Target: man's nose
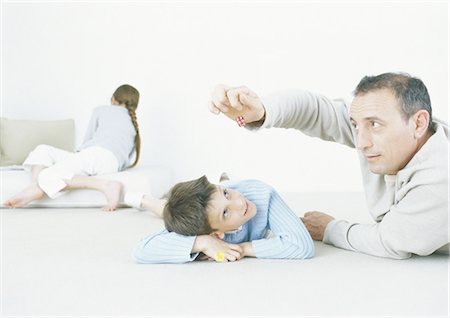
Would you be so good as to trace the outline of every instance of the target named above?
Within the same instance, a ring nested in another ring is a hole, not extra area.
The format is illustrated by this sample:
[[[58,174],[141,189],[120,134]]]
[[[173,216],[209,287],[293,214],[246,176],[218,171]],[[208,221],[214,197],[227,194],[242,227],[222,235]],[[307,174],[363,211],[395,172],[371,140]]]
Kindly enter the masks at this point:
[[[372,144],[371,139],[369,134],[363,130],[361,130],[357,132],[356,137],[356,145],[357,149],[362,150],[363,150],[372,146]]]

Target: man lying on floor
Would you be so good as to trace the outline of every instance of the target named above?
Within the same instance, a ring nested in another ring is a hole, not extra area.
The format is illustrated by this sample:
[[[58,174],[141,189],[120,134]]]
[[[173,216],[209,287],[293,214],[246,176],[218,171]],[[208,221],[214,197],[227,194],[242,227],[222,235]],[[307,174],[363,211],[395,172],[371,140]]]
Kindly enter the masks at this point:
[[[278,259],[304,259],[314,257],[314,247],[312,239],[303,223],[286,204],[273,188],[258,180],[226,181],[218,185],[212,184],[204,176],[195,180],[179,183],[170,190],[167,200],[153,200],[146,196],[142,200],[142,206],[163,217],[166,229],[143,239],[134,250],[134,258],[141,263],[183,263],[206,258],[220,262],[235,261],[247,257]]]

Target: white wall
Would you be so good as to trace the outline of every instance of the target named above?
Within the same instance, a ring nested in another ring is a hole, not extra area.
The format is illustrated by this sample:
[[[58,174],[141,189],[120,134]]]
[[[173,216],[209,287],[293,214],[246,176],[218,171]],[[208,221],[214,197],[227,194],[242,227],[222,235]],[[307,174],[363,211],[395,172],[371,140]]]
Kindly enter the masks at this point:
[[[141,101],[137,112],[143,139],[142,163],[165,165],[173,169],[176,180],[190,179],[204,174],[217,175],[223,170],[242,177],[258,178],[272,184],[281,191],[361,191],[359,167],[355,151],[342,146],[305,137],[296,131],[270,130],[254,133],[238,128],[235,123],[208,113],[206,106],[210,92],[215,84],[247,85],[261,95],[282,89],[305,88],[334,98],[348,97],[362,76],[389,71],[405,71],[423,79],[429,90],[436,116],[448,118],[448,2],[417,3],[407,1],[387,3],[327,3],[291,2],[201,3],[177,2],[167,3],[48,3],[2,3],[2,96],[2,116],[14,118],[46,119],[75,118],[79,143],[92,110],[98,104],[107,104],[114,88],[123,83],[130,83],[141,91]]]

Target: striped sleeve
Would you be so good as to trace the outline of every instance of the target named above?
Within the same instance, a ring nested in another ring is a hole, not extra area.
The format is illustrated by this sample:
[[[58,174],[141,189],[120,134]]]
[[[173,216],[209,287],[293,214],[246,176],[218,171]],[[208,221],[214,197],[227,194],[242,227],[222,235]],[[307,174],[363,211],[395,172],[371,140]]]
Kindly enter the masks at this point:
[[[196,236],[183,236],[173,232],[170,232],[165,229],[160,232],[149,236],[148,236],[139,242],[135,248],[133,254],[134,259],[139,263],[145,263],[149,264],[156,263],[184,263],[193,261],[197,257],[199,253],[191,253],[194,242],[195,242]]]
[[[313,240],[302,222],[287,205],[282,199],[276,191],[273,190],[269,205],[268,222],[269,228],[273,235],[271,238],[255,240],[252,240],[253,250],[257,258],[286,259],[304,259],[313,257],[314,253],[314,247]]]

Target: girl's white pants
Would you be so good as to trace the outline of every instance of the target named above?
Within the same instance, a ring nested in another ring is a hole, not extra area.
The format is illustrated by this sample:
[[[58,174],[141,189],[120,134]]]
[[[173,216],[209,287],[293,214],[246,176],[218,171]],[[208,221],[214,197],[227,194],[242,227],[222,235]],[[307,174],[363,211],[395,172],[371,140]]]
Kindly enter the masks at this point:
[[[90,147],[77,152],[70,152],[47,145],[38,145],[27,157],[23,164],[27,168],[36,165],[41,165],[47,167],[41,171],[38,177],[38,186],[51,198],[55,198],[62,194],[61,190],[68,186],[64,180],[71,180],[74,175],[85,175],[90,176],[117,172],[119,168],[117,159],[111,151],[101,147]]]

